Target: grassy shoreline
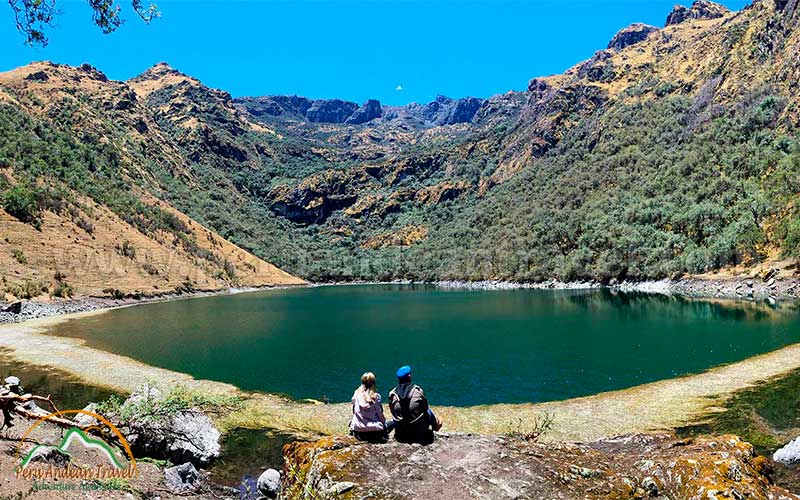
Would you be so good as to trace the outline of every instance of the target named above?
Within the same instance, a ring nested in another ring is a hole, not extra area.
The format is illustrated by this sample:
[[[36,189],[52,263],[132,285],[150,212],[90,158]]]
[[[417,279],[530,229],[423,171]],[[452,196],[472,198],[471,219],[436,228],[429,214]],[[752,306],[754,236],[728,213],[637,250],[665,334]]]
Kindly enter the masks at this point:
[[[700,421],[719,410],[721,405],[737,392],[800,368],[800,343],[732,364],[712,368],[699,374],[664,380],[626,389],[562,401],[531,404],[504,404],[469,407],[435,407],[446,422],[446,430],[487,434],[503,434],[524,429],[533,418],[547,411],[554,419],[553,429],[543,438],[548,441],[588,441],[621,434],[680,428]],[[85,312],[0,325],[0,347],[14,359],[31,365],[49,367],[63,371],[90,385],[124,393],[145,382],[153,383],[165,390],[178,387],[208,395],[230,395],[240,397],[244,402],[242,408],[216,419],[223,430],[238,428],[268,428],[297,435],[340,434],[345,432],[350,412],[348,403],[326,405],[300,402],[278,395],[243,391],[232,385],[214,381],[196,379],[186,374],[151,366],[126,357],[87,347],[81,340],[49,335],[52,330],[67,321],[105,313],[108,309]]]

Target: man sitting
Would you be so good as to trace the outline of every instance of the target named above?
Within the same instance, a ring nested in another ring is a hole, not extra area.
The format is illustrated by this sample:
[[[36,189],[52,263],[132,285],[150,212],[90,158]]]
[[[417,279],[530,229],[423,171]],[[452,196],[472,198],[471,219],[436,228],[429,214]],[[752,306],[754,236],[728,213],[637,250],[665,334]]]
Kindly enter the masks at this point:
[[[441,430],[442,422],[432,412],[421,388],[411,382],[411,366],[404,366],[397,370],[398,385],[390,392],[389,399],[390,410],[395,420],[395,438],[402,443],[408,443],[431,444],[434,439],[433,431]]]

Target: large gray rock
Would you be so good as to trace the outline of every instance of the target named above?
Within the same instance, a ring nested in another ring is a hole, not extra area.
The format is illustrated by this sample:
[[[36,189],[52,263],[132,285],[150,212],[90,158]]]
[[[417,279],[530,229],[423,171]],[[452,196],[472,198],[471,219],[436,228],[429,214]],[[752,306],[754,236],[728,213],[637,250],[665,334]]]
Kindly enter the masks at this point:
[[[196,491],[202,483],[202,479],[199,472],[195,468],[192,463],[187,462],[181,465],[168,468],[164,470],[164,479],[166,487],[174,494],[182,494]]]
[[[272,469],[268,469],[258,477],[257,487],[260,494],[270,499],[274,499],[278,497],[281,487],[281,477],[279,471]]]
[[[777,462],[788,464],[800,463],[800,436],[778,450],[773,454],[773,459]]]
[[[211,419],[202,413],[194,410],[190,410],[177,413],[170,423],[169,432],[172,439],[168,439],[168,456],[172,459],[187,460],[202,466],[207,465],[220,455],[221,448],[219,442],[221,434],[215,427]]]
[[[155,411],[163,397],[160,391],[152,387],[144,386],[137,389],[122,405],[122,414],[128,416],[124,419],[115,418],[131,447],[135,455],[163,459],[168,459],[174,463],[190,462],[198,467],[205,467],[220,455],[220,434],[209,417],[194,409],[183,410],[174,413]]]

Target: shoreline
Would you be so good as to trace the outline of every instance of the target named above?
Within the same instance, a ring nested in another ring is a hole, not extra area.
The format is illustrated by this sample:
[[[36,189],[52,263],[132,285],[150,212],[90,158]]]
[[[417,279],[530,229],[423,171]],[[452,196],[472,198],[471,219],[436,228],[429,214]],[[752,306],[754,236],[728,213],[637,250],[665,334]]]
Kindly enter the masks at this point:
[[[29,300],[22,300],[11,303],[0,301],[0,325],[12,323],[21,323],[32,320],[71,315],[90,312],[102,312],[122,308],[170,301],[209,297],[213,297],[274,290],[309,287],[309,283],[298,285],[269,285],[245,287],[234,287],[217,290],[200,290],[182,293],[172,292],[150,296],[136,297],[127,297],[119,299],[100,297],[82,297],[45,302]],[[21,303],[21,313],[15,313],[3,311],[16,303]]]
[[[544,441],[590,441],[625,434],[662,431],[697,423],[719,411],[719,407],[737,392],[800,369],[800,343],[730,364],[714,367],[700,373],[648,383],[640,386],[566,400],[540,403],[498,404],[467,407],[434,406],[445,421],[448,431],[467,432],[478,434],[504,434],[522,421],[528,421],[545,412],[553,417],[554,425]],[[152,383],[166,391],[178,387],[205,394],[239,396],[246,402],[243,408],[220,418],[219,427],[224,431],[239,428],[268,428],[298,436],[337,435],[345,432],[349,415],[349,403],[318,404],[295,400],[281,395],[246,391],[225,382],[197,379],[187,374],[153,366],[116,354],[88,347],[79,339],[55,336],[47,333],[67,321],[102,314],[107,310],[95,310],[0,325],[0,347],[10,358],[35,367],[47,367],[65,372],[86,385],[127,393],[143,383]]]
[[[774,305],[780,302],[800,302],[800,278],[761,279],[755,278],[709,278],[691,277],[677,280],[630,281],[603,283],[596,281],[578,281],[566,282],[555,280],[531,283],[496,280],[470,281],[446,280],[430,282],[418,282],[407,280],[400,280],[384,282],[365,282],[359,281],[310,283],[299,285],[269,285],[250,287],[234,287],[218,290],[200,290],[183,293],[170,292],[157,295],[141,297],[127,297],[120,299],[100,297],[80,297],[72,299],[58,299],[51,302],[21,301],[21,313],[14,313],[3,311],[15,303],[0,302],[0,324],[18,323],[30,320],[93,311],[100,311],[168,301],[295,288],[312,288],[336,286],[403,285],[426,285],[435,286],[443,290],[494,291],[526,289],[537,290],[580,290],[603,289],[626,293],[644,293],[698,299],[718,299],[751,302],[764,302]]]

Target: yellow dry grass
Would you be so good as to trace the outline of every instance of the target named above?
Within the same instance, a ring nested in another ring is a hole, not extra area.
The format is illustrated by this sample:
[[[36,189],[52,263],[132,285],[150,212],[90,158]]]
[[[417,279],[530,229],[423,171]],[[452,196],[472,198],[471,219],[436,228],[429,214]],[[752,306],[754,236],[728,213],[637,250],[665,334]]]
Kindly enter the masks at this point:
[[[219,265],[190,254],[176,242],[173,235],[159,232],[148,237],[121,219],[108,209],[85,198],[80,201],[84,208],[80,215],[95,227],[91,234],[78,226],[70,216],[44,212],[41,230],[20,222],[0,209],[0,271],[9,288],[27,281],[53,285],[58,271],[75,290],[76,296],[103,296],[106,289],[113,288],[126,293],[157,294],[173,291],[189,280],[197,290],[218,290],[230,287],[231,283],[221,276]],[[189,227],[198,246],[233,264],[238,286],[297,285],[305,282],[242,250],[163,202],[148,200],[153,204],[174,214]],[[134,249],[135,255],[131,257],[122,256],[119,249],[125,242]]]

